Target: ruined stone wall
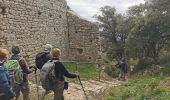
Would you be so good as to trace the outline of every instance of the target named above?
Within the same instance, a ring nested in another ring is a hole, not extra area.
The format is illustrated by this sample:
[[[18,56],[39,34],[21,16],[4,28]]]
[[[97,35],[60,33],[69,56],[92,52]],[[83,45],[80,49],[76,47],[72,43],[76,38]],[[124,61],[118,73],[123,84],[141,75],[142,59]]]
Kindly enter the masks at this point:
[[[94,61],[98,56],[98,52],[100,48],[99,43],[99,35],[98,30],[95,24],[88,21],[80,17],[72,11],[67,11],[67,4],[65,0],[0,0],[0,46],[11,50],[11,47],[14,45],[20,46],[21,53],[26,59],[30,65],[34,64],[35,55],[43,49],[43,45],[47,43],[51,44],[55,47],[61,48],[62,52],[62,59],[65,60],[89,61]]]
[[[66,25],[67,21],[66,14],[67,4],[65,0],[0,0],[0,47],[4,47],[9,49],[10,50],[13,44],[14,45],[19,45],[22,51],[22,54],[26,57],[30,64],[33,64],[35,58],[35,54],[40,51],[42,50],[42,46],[47,43],[51,44],[55,47],[59,47],[64,53],[63,52],[63,57],[67,56],[67,52],[66,49],[68,43],[65,30],[66,30]]]
[[[95,61],[99,58],[100,44],[99,34],[97,26],[93,23],[79,16],[74,12],[70,10],[68,10],[67,13],[67,17],[68,31],[69,51],[69,55],[70,59],[78,61],[90,61],[94,62]]]

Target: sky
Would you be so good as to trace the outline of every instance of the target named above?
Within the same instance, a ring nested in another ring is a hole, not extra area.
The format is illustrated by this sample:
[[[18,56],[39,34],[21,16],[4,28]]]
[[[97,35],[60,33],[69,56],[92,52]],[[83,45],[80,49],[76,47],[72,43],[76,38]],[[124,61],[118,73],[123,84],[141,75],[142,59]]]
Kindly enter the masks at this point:
[[[114,6],[116,9],[118,13],[122,13],[122,14],[126,12],[126,11],[129,6],[136,5],[142,3],[144,3],[144,0],[66,0],[68,5],[69,5],[70,8],[78,14],[86,19],[91,21],[95,21],[95,18],[92,17],[96,14],[99,14],[100,13],[99,10],[101,7],[108,5],[111,6]]]

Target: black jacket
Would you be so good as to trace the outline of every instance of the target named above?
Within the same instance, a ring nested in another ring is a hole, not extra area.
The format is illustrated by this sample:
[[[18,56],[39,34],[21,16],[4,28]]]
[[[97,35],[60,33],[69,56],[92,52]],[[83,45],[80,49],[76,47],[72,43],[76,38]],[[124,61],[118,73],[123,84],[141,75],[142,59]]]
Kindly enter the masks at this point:
[[[64,76],[68,77],[69,78],[76,78],[76,75],[74,74],[69,73],[65,67],[64,66],[62,62],[58,61],[56,62],[55,63],[55,75],[57,79],[60,79],[60,81],[64,81]],[[60,60],[57,58],[52,58],[52,60]]]

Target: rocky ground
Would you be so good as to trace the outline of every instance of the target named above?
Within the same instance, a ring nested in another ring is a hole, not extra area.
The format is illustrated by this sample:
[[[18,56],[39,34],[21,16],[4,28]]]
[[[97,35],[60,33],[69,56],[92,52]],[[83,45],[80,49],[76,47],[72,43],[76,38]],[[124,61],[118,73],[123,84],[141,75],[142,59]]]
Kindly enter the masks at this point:
[[[83,85],[88,98],[88,100],[102,100],[105,98],[103,98],[105,94],[105,90],[110,87],[112,86],[116,86],[120,85],[120,81],[118,81],[114,79],[110,81],[101,80],[101,81],[90,80],[88,81],[82,81],[82,83]],[[69,83],[69,89],[64,91],[64,94],[65,100],[86,100],[86,98],[83,91],[81,86],[80,83]],[[35,84],[31,84],[30,82],[31,90],[30,99],[33,100],[38,100],[38,98],[36,86]],[[53,96],[53,93],[51,93],[46,96],[45,100],[52,100]],[[44,92],[42,88],[42,87],[39,86],[39,92],[41,98],[43,93]],[[20,100],[22,100],[22,96],[21,95]]]
[[[111,86],[115,86],[119,85],[119,82],[115,80],[111,81],[107,81],[101,80],[103,81],[99,81],[89,80],[91,81],[86,81],[82,82],[88,98],[90,100],[103,100],[103,97],[101,97],[102,95],[100,94],[104,93],[104,92],[107,88]],[[65,97],[66,100],[86,100],[86,98],[82,89],[81,85],[79,84],[77,84],[71,83],[69,89],[64,93]]]

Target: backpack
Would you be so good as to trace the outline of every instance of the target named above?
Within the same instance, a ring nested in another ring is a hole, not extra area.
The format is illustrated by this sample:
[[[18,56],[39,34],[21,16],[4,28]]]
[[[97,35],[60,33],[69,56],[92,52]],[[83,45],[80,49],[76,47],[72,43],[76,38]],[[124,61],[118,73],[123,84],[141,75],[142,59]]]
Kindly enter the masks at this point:
[[[40,80],[42,84],[42,87],[47,91],[52,90],[54,85],[56,85],[57,79],[55,75],[55,69],[54,71],[55,67],[55,62],[59,61],[57,60],[51,60],[49,61],[43,65],[43,66],[40,73]]]
[[[22,70],[19,64],[18,60],[7,60],[4,64],[5,68],[9,71],[10,81],[13,83],[22,84],[23,82],[23,75]]]
[[[45,52],[40,52],[42,53],[38,53],[36,56],[35,63],[37,68],[40,69],[41,69],[44,64],[50,59],[47,58],[47,54],[49,53]]]
[[[127,73],[129,68],[128,67],[127,63],[125,62],[124,62],[120,65],[122,66],[122,70],[126,73]]]

